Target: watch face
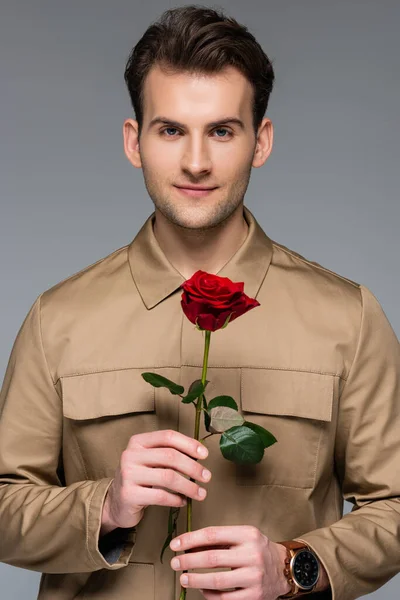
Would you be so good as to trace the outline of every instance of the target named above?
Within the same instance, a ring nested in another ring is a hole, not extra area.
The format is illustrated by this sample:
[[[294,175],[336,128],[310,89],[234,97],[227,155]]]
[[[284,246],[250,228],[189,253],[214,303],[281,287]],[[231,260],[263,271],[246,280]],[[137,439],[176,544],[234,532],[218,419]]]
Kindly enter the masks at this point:
[[[293,560],[293,576],[296,584],[303,589],[310,589],[317,583],[319,572],[319,564],[314,554],[306,549],[298,552]]]

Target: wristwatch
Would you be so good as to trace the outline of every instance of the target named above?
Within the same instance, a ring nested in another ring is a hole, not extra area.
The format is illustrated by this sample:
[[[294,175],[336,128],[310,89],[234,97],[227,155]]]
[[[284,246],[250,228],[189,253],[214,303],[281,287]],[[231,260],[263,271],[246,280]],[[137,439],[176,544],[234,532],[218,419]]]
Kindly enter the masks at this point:
[[[287,547],[287,556],[285,560],[285,566],[284,573],[291,588],[290,592],[284,595],[279,596],[279,599],[296,598],[301,595],[311,593],[315,587],[319,579],[320,573],[320,566],[318,558],[308,545],[303,542],[292,541],[287,541],[277,542]]]

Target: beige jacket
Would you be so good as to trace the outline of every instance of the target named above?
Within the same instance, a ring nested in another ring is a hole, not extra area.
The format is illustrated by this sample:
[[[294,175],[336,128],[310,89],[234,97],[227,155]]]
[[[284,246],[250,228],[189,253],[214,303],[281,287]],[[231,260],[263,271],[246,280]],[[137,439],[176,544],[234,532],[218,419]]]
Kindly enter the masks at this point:
[[[0,396],[0,562],[42,572],[39,600],[103,599],[134,600],[177,600],[180,591],[179,576],[169,565],[173,554],[168,547],[161,565],[159,555],[167,530],[168,507],[150,506],[136,529],[119,531],[98,541],[103,502],[123,450],[134,433],[171,428],[193,437],[195,411],[162,388],[155,389],[143,380],[140,373],[153,370],[186,386],[201,375],[204,337],[183,314],[180,303],[182,276],[171,266],[155,240],[151,214],[133,242],[44,292],[32,306],[15,341]],[[248,467],[238,466],[221,457],[218,434],[205,441],[211,452],[203,462],[213,473],[205,502],[193,502],[193,530],[212,525],[254,525],[272,540],[303,539],[316,551],[327,571],[332,589],[312,597],[349,600],[374,591],[400,571],[400,345],[378,301],[367,288],[344,278],[270,240],[248,209],[244,208],[249,227],[248,238],[219,274],[245,283],[245,293],[258,299],[260,306],[211,335],[207,396],[231,394],[248,420],[261,424],[276,436],[278,443],[267,449],[261,463]],[[181,509],[177,534],[185,531],[186,509]],[[343,497],[354,504],[354,510],[343,517]],[[197,590],[188,590],[188,600],[204,598]],[[200,436],[207,435],[202,422]]]

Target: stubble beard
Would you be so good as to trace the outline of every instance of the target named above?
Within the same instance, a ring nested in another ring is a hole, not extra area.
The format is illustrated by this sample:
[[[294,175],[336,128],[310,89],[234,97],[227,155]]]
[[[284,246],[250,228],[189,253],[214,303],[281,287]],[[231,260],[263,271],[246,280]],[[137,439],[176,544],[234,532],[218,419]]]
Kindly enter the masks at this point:
[[[150,174],[142,163],[143,175],[146,189],[156,209],[172,224],[182,229],[202,232],[220,226],[235,212],[242,203],[249,184],[251,172],[251,165],[242,173],[242,177],[237,178],[231,187],[228,194],[222,197],[211,205],[207,205],[210,199],[194,198],[188,198],[187,206],[183,206],[173,198],[173,190],[169,194],[167,190],[172,184],[161,187],[156,181],[156,176]],[[217,189],[213,194],[221,194],[221,190]]]

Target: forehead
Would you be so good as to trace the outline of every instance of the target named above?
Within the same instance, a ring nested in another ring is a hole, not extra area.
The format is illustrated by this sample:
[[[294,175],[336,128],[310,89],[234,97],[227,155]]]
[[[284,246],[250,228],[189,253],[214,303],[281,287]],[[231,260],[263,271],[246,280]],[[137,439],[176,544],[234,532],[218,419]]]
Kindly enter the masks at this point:
[[[215,116],[222,117],[228,114],[232,116],[236,115],[242,119],[251,118],[252,111],[253,89],[250,83],[240,71],[233,67],[228,67],[219,73],[205,74],[182,72],[168,72],[155,65],[149,72],[145,80],[143,88],[143,98],[144,120],[148,121],[160,114],[186,122],[198,120],[212,121]]]

